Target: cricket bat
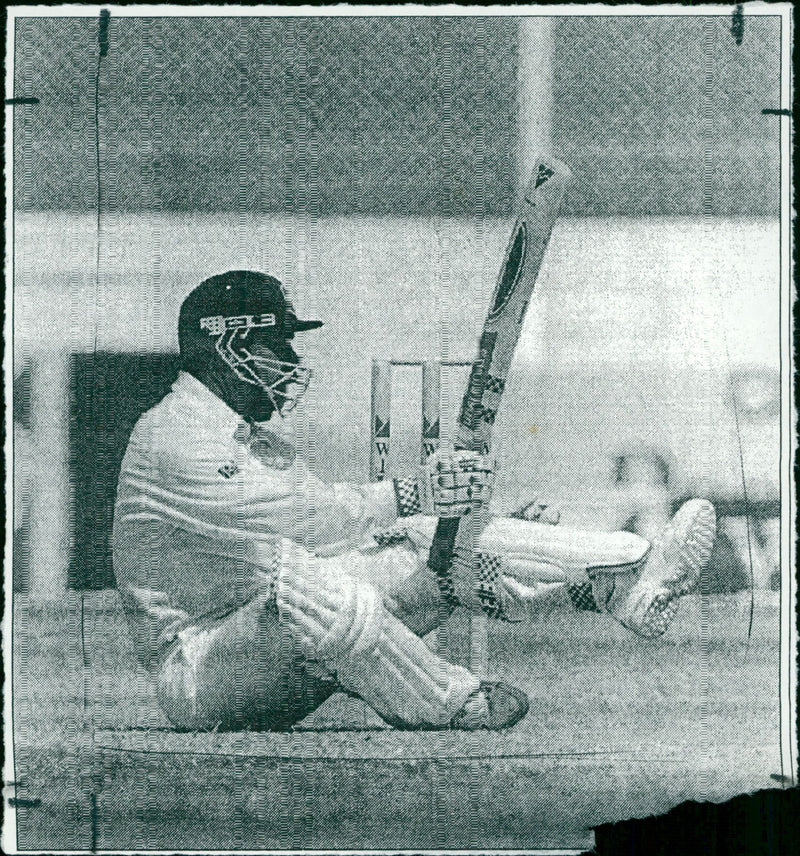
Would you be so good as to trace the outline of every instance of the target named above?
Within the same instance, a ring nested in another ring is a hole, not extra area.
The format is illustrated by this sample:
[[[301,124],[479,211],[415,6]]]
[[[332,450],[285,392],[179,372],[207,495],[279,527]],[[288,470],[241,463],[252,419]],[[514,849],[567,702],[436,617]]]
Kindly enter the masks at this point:
[[[485,321],[456,424],[454,443],[455,449],[471,449],[486,455],[490,452],[493,426],[504,390],[508,373],[543,259],[571,175],[567,166],[557,160],[539,159],[520,203],[515,223]],[[487,616],[472,593],[465,598],[466,586],[473,587],[473,560],[478,538],[489,521],[488,502],[475,513],[465,518],[442,518],[438,521],[427,564],[435,575],[444,599],[451,608],[461,602],[472,610],[470,640],[470,669],[482,678],[488,669]],[[460,566],[454,569],[454,556]]]

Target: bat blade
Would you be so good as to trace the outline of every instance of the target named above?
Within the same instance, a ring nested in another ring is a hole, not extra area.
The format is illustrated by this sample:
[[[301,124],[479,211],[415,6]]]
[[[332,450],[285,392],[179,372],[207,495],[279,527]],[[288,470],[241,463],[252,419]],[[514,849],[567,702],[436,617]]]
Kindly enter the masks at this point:
[[[571,174],[567,166],[557,160],[540,159],[535,166],[529,183],[519,205],[515,222],[479,340],[477,356],[473,364],[460,409],[454,442],[455,448],[476,450],[484,454],[490,453],[493,427],[505,388],[507,376],[522,329],[526,313]],[[438,580],[443,597],[453,606],[458,600],[452,574],[453,555],[457,551],[460,556],[471,556],[481,532],[488,522],[488,508],[484,507],[468,518],[439,519],[429,555],[428,565]],[[485,614],[475,612],[471,650],[472,671],[486,671]]]

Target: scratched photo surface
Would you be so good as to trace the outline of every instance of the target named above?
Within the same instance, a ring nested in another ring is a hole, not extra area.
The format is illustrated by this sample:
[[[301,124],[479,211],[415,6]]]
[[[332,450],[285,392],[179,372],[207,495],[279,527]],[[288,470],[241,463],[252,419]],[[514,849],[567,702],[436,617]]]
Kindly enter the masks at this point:
[[[331,17],[164,8],[145,17],[132,8],[19,10],[8,19],[6,383],[10,392],[8,504],[14,547],[6,552],[6,847],[26,851],[589,850],[598,824],[662,813],[687,800],[714,800],[795,783],[790,628],[788,346],[790,321],[781,215],[786,186],[788,6],[753,12],[606,15],[578,8],[560,16],[356,14]],[[453,564],[427,565],[431,543],[448,546],[433,512],[463,504],[467,485],[492,497],[461,519]],[[421,465],[430,453],[450,475],[438,479]],[[296,318],[323,321],[319,329],[297,330]],[[471,396],[457,421],[475,355]]]

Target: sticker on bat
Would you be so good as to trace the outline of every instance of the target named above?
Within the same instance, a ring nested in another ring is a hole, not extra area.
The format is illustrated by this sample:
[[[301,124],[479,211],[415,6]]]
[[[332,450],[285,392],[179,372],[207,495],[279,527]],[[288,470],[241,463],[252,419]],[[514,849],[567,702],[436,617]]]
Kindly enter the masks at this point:
[[[540,163],[535,184],[535,189],[537,189],[554,175],[554,170]]]
[[[498,284],[490,312],[489,317],[494,318],[503,310],[512,296],[519,282],[527,255],[528,239],[527,224],[523,221],[519,226],[511,244]]]
[[[497,380],[489,374],[497,338],[497,332],[483,332],[479,344],[479,354],[472,367],[465,396],[462,401],[462,405],[459,417],[459,423],[469,430],[474,432],[483,416],[482,399],[489,380]]]

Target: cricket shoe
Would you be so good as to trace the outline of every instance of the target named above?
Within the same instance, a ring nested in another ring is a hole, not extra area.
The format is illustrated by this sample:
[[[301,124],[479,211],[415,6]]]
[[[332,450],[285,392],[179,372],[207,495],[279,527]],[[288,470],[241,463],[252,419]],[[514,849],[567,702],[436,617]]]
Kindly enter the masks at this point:
[[[636,571],[626,573],[599,568],[589,569],[595,601],[606,611],[627,628],[644,637],[655,638],[666,632],[677,611],[679,598],[695,589],[711,554],[716,532],[716,515],[713,505],[707,501],[695,499],[683,504],[670,523],[655,541]]]
[[[529,711],[529,702],[527,696],[523,691],[503,682],[482,681],[479,688],[470,695],[460,711],[450,722],[450,728],[462,730],[500,730],[509,728],[521,720]]]

